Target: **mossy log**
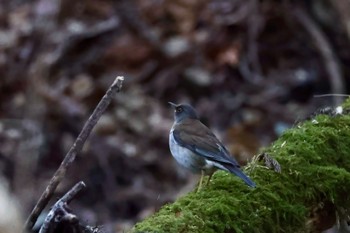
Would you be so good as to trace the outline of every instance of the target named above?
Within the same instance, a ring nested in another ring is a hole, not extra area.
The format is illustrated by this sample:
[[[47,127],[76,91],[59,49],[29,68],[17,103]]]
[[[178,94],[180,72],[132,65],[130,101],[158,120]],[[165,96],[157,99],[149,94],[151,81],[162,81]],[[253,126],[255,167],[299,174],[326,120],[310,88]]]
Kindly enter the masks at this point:
[[[209,186],[203,188],[198,192],[193,191],[180,198],[174,203],[166,205],[157,213],[134,226],[132,232],[223,232],[227,233],[232,232],[317,232],[335,225],[336,213],[350,213],[350,114],[337,114],[335,115],[317,115],[313,119],[298,124],[293,128],[288,130],[276,141],[269,147],[261,150],[277,160],[281,164],[282,172],[278,173],[254,162],[248,166],[247,173],[257,184],[257,188],[253,189],[246,186],[243,182],[233,175],[220,171],[214,175]],[[349,99],[343,106],[345,110],[350,106]]]

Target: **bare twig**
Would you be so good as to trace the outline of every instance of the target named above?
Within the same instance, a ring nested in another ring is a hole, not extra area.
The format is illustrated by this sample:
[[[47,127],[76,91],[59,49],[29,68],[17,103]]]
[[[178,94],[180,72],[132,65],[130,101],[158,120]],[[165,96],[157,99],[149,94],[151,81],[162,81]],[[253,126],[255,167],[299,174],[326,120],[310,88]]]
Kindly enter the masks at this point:
[[[322,31],[312,19],[300,8],[296,8],[293,12],[295,19],[299,21],[299,22],[311,36],[314,42],[316,47],[319,51],[323,59],[330,81],[332,93],[340,93],[340,94],[345,92],[344,87],[345,87],[341,69],[336,56],[333,51],[331,45]],[[335,106],[340,105],[341,100],[335,97],[333,103],[334,102]]]
[[[332,96],[341,97],[349,97],[350,95],[344,94],[334,94],[330,93],[328,94],[324,94],[316,95],[312,96],[315,98],[328,97],[334,97]]]
[[[120,91],[123,83],[124,77],[118,76],[110,87],[97,106],[94,111],[91,115],[81,131],[73,145],[68,152],[65,157],[60,166],[55,173],[51,179],[48,185],[35,206],[32,211],[25,223],[24,230],[29,230],[32,228],[41,212],[45,207],[52,196],[58,185],[64,177],[68,168],[72,164],[76,157],[76,156],[81,150],[84,144],[98,120],[106,109],[115,93]]]
[[[70,221],[76,221],[76,216],[69,213],[66,209],[67,205],[74,199],[76,195],[86,187],[85,182],[81,181],[78,183],[69,191],[61,198],[57,201],[50,211],[45,220],[41,228],[40,229],[39,233],[45,233],[49,232],[50,226],[53,221],[57,216],[58,215],[62,215],[61,217],[66,219],[68,218],[73,219]]]
[[[268,169],[270,169],[278,173],[281,173],[281,166],[278,161],[268,154],[266,153],[260,153],[262,154],[255,155],[252,159],[252,160],[245,168],[246,171],[252,171],[256,169],[256,167],[263,167],[258,163],[262,161],[264,162],[264,167]]]

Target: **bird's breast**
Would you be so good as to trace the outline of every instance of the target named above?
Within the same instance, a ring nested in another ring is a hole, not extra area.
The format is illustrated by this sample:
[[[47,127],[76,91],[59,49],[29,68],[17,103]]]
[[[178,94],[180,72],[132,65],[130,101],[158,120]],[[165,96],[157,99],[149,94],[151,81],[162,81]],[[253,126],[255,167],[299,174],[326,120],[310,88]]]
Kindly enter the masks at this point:
[[[169,145],[171,153],[175,159],[179,164],[195,173],[200,173],[202,169],[206,169],[206,160],[202,157],[198,155],[190,150],[178,144],[175,140],[172,131],[170,131],[169,138]]]

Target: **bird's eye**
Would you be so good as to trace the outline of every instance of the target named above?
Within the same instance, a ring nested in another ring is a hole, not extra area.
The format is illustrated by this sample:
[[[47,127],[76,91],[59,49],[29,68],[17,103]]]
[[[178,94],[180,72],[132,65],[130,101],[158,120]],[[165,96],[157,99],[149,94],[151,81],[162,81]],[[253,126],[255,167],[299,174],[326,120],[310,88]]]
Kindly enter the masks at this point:
[[[176,107],[176,112],[182,112],[183,110],[183,108],[182,107],[178,107],[177,109]]]

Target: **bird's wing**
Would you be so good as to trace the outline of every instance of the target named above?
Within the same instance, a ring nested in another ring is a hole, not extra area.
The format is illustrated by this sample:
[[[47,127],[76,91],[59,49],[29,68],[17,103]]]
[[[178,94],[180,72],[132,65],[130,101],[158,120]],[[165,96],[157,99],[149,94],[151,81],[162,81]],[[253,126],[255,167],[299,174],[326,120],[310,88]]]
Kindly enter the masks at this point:
[[[173,135],[176,143],[209,160],[239,167],[237,161],[232,157],[228,151],[224,146],[216,137],[211,131],[211,130],[204,125],[200,121],[191,119],[186,119],[180,123],[175,125],[173,131]]]

